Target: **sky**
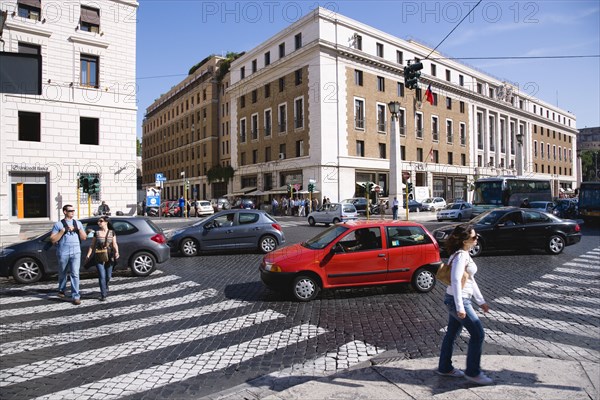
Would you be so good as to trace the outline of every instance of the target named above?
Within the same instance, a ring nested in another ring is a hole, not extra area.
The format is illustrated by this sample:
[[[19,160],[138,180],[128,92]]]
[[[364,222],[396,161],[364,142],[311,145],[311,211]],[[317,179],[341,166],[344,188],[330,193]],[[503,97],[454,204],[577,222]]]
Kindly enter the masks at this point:
[[[223,55],[230,51],[240,52],[250,50],[320,6],[402,39],[413,39],[438,50],[443,55],[454,58],[464,58],[462,62],[491,76],[517,85],[526,93],[575,114],[578,128],[600,126],[600,4],[599,0],[483,1],[476,7],[478,0],[442,1],[367,1],[363,0],[325,1],[221,1],[177,0],[140,0],[137,16],[137,68],[138,136],[141,137],[141,128],[146,109],[156,99],[186,77],[189,68],[211,54]],[[580,58],[489,59],[493,57],[543,57],[575,56]],[[457,27],[458,23],[474,8],[473,12]],[[442,41],[455,28],[449,37]]]

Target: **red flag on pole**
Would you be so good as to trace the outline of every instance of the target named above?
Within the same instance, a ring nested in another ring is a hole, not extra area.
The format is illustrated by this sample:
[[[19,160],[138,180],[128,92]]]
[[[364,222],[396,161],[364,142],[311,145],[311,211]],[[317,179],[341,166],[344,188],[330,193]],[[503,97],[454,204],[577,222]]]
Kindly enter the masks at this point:
[[[433,162],[433,151],[434,151],[433,147],[431,147],[430,152],[428,154],[427,159],[428,159]]]
[[[431,85],[429,85],[425,93],[426,101],[433,105],[434,101],[434,99],[433,94],[431,89]]]

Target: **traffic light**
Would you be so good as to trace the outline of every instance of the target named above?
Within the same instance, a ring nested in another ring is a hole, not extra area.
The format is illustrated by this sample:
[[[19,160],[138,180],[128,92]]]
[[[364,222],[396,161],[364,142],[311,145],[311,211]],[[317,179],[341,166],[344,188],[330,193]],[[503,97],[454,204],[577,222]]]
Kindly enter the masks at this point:
[[[287,191],[290,192],[291,192],[292,186],[292,185],[288,183],[287,186]]]
[[[89,193],[90,188],[89,183],[90,185],[89,177],[87,176],[82,176],[79,176],[79,187],[82,188],[83,193]]]
[[[313,193],[315,188],[315,185],[313,183],[309,183],[308,186],[308,192]]]
[[[92,194],[96,193],[100,193],[100,181],[98,177],[94,177],[92,180],[90,176],[91,181],[89,184],[89,193]]]
[[[405,87],[409,89],[416,89],[418,86],[418,80],[421,74],[420,70],[423,68],[423,64],[419,61],[416,61],[411,64],[407,65],[404,69],[404,73]]]

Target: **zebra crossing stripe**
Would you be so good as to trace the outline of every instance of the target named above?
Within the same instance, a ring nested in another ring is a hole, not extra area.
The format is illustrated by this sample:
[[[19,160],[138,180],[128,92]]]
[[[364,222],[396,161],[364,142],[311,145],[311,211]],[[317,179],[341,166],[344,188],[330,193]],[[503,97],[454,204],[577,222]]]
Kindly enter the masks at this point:
[[[586,254],[588,253],[580,255],[577,257],[585,259],[587,262],[587,259],[590,259],[595,261],[599,261],[599,255],[597,254]]]
[[[574,283],[584,285],[596,285],[596,282],[591,281],[588,279],[581,279],[562,276],[551,274],[548,274],[541,276],[540,279],[552,280],[561,281],[568,281],[568,283]]]
[[[582,269],[557,267],[552,271],[555,272],[561,272],[563,273],[579,275],[592,277],[592,279],[594,279],[600,277],[600,271],[590,271]]]
[[[181,330],[172,331],[116,345],[104,347],[82,352],[0,370],[0,387],[5,387],[13,384],[27,381],[34,377],[38,378],[67,372],[75,369],[92,366],[99,363],[141,354],[147,352],[211,337],[235,331],[278,318],[282,318],[286,316],[271,310],[267,310],[205,325]]]
[[[218,292],[214,289],[207,289],[200,291],[191,293],[183,296],[170,299],[151,302],[122,307],[114,307],[84,314],[73,315],[66,318],[63,316],[39,320],[2,325],[0,325],[0,334],[5,334],[36,329],[43,329],[47,327],[57,327],[63,325],[70,325],[126,315],[162,309],[180,305],[184,305],[191,304],[204,299],[217,296]],[[137,295],[136,298],[141,298],[143,294],[149,293],[149,298],[160,294],[158,289],[157,291],[143,292]],[[9,339],[5,337],[1,339],[5,341]]]
[[[122,289],[135,289],[139,287],[149,286],[168,282],[179,279],[181,277],[174,275],[170,275],[153,279],[145,279],[138,277],[129,277],[119,280],[115,278],[110,280],[111,286],[118,282],[122,282],[125,280],[134,282],[131,283],[125,283],[117,287],[113,285],[113,288]],[[56,297],[56,292],[48,294],[40,294],[28,296],[18,297],[13,296],[0,298],[0,305],[9,305],[23,302],[39,300],[46,300],[50,297]],[[80,292],[85,293],[82,289],[93,288],[98,288],[98,283],[95,279],[94,282],[90,282],[80,286]]]
[[[583,288],[579,286],[564,286],[557,283],[545,282],[535,281],[528,283],[528,286],[539,288],[551,289],[557,291],[582,294],[583,293],[587,293],[596,295],[600,295],[600,288],[587,287]]]
[[[581,270],[586,269],[596,270],[600,269],[600,264],[587,264],[585,265],[581,263],[573,262],[567,262],[562,265],[564,266],[569,266],[576,267]]]
[[[529,317],[518,314],[494,310],[496,311],[484,314],[490,319],[500,323],[518,325],[527,328],[532,328],[539,329],[561,333],[566,333],[570,335],[575,335],[592,338],[597,338],[600,334],[600,328],[593,325],[576,323],[569,321],[562,321],[546,318],[537,318]]]
[[[159,289],[118,295],[109,297],[111,302],[122,301],[130,301],[133,299],[147,298],[179,291],[200,286],[198,283],[187,281],[185,282],[177,283],[167,287]],[[70,301],[58,301],[51,304],[6,310],[3,310],[2,317],[11,317],[23,315],[49,312],[72,309],[74,307]],[[87,307],[96,306],[99,304],[94,298],[92,302],[84,296],[81,303],[77,308],[78,309]]]
[[[544,291],[537,290],[525,288],[517,288],[512,291],[518,294],[533,296],[541,298],[552,299],[556,300],[558,294]],[[600,298],[587,296],[575,295],[569,295],[568,298],[569,301],[578,302],[585,302],[600,305]]]
[[[45,400],[67,398],[76,398],[80,400],[85,400],[95,398],[99,395],[98,388],[102,389],[102,400],[116,399],[128,396],[134,396],[139,393],[186,380],[204,374],[221,370],[228,367],[277,350],[285,347],[311,339],[327,332],[325,329],[308,324],[298,326],[238,344],[193,356],[177,360],[160,365],[97,381],[88,384],[38,397]]]
[[[587,264],[593,266],[597,268],[599,265],[598,261],[598,257],[587,256],[589,257],[587,258],[575,258],[570,261],[575,262],[581,265]],[[578,257],[584,257],[584,255],[582,255]]]
[[[574,306],[555,303],[548,303],[528,300],[526,303],[519,299],[516,300],[509,297],[502,297],[494,300],[494,303],[512,306],[516,306],[522,308],[531,308],[541,310],[560,312],[571,314],[576,314],[588,316],[596,313],[597,308],[592,308],[580,306]]]
[[[58,284],[56,280],[54,283],[42,284],[20,285],[9,288],[4,288],[0,290],[0,295],[3,295],[5,293],[11,293],[15,291],[15,290],[24,291],[53,290],[57,290]],[[111,283],[114,279],[114,281],[131,279],[142,279],[139,277],[119,277],[117,276],[112,278]],[[161,270],[156,270],[149,276],[152,277],[165,273]],[[83,280],[82,283],[87,282],[87,280]],[[97,284],[96,280],[93,282]]]
[[[207,314],[229,310],[250,305],[245,301],[229,300],[223,302],[186,310],[124,322],[104,325],[87,329],[77,330],[12,342],[0,344],[0,357],[12,354],[60,345],[98,338],[104,336],[117,334],[125,331],[129,331],[166,322],[170,322],[202,316]]]

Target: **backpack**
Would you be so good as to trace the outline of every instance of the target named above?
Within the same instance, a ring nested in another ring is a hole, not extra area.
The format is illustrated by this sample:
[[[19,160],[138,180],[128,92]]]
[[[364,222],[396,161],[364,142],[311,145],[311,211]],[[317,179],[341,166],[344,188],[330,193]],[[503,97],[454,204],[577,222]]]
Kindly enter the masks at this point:
[[[77,223],[77,222],[74,218],[73,221],[73,226],[76,230],[72,232],[75,234],[76,234],[80,241],[81,243],[81,239],[78,234],[79,229]],[[69,229],[69,227],[65,219],[63,218],[61,221],[66,231],[70,230]],[[64,238],[64,234],[63,236],[60,240],[55,244],[57,244]]]

